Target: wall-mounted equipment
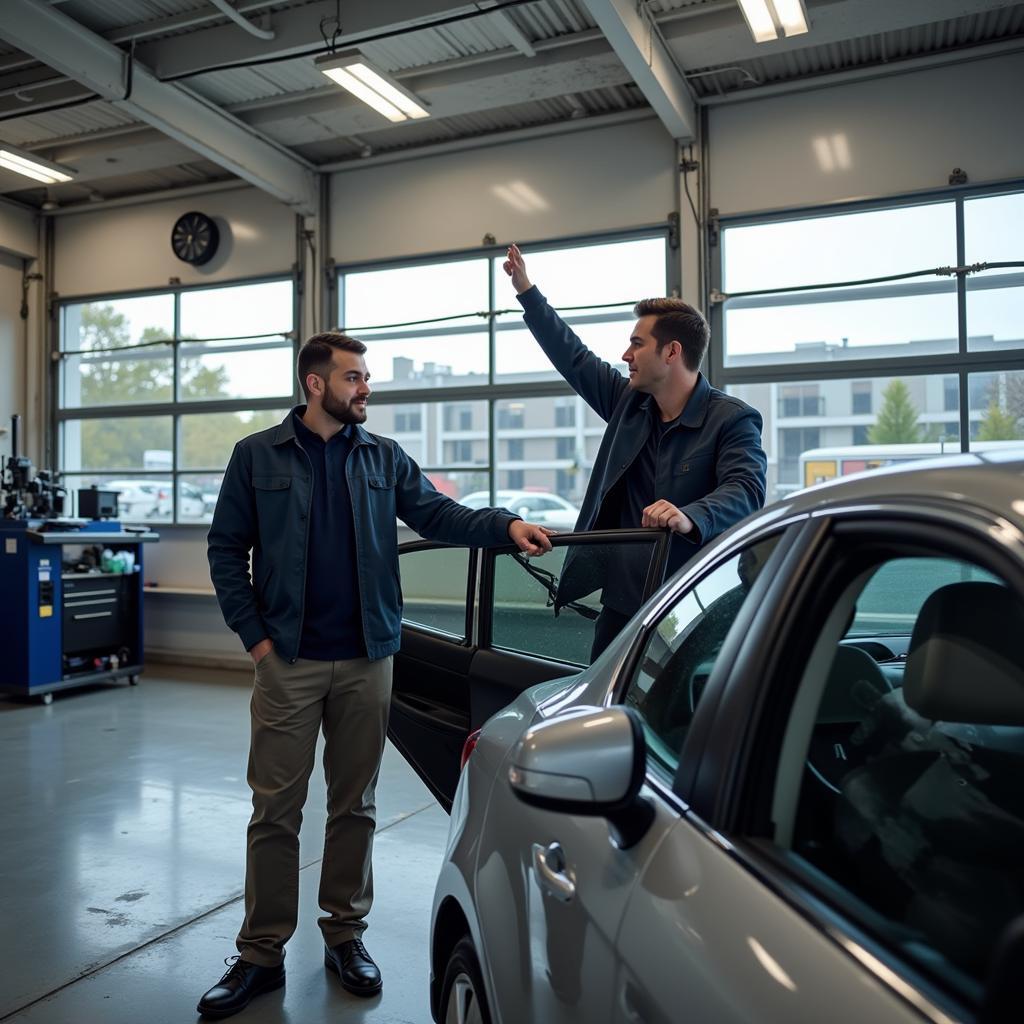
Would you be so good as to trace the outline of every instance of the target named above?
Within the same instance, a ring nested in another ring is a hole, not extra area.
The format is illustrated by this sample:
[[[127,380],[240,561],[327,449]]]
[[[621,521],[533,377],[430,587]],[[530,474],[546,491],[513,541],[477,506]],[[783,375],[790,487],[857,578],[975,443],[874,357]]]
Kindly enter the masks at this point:
[[[219,243],[219,230],[214,220],[205,214],[195,211],[190,211],[179,217],[173,227],[171,235],[171,247],[176,257],[183,261],[196,266],[202,265],[210,261],[216,253]]]

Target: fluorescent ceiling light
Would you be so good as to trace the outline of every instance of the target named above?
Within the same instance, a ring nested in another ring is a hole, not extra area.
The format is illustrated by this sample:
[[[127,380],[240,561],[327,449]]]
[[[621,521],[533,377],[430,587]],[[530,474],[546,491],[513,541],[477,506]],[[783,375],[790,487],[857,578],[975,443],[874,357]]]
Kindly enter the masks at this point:
[[[808,25],[802,0],[772,0],[777,18],[783,29],[784,33],[787,37],[808,32]]]
[[[328,77],[393,123],[397,123],[410,119],[421,119],[431,116],[413,93],[406,89],[390,76],[376,68],[358,50],[316,59],[316,66]]]
[[[56,184],[73,180],[74,172],[57,164],[39,158],[2,143],[0,147],[0,166],[9,170],[45,184]]]
[[[777,33],[772,15],[768,7],[768,0],[739,0],[741,9],[755,42],[759,43],[769,41],[777,38]]]
[[[741,9],[755,42],[760,43],[778,39],[779,27],[786,37],[805,33],[809,30],[803,0],[739,0]]]

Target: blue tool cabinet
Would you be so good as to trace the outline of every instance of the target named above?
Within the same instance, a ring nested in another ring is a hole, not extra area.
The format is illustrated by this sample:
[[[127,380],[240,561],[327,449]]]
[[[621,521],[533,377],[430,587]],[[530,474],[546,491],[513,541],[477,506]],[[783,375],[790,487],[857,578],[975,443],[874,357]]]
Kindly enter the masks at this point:
[[[0,692],[39,697],[50,704],[54,691],[127,677],[134,684],[143,668],[143,544],[160,539],[155,532],[124,532],[116,521],[92,521],[75,530],[49,520],[0,520],[0,660]],[[70,572],[63,570],[65,547],[88,545],[135,553],[134,571],[128,573]]]

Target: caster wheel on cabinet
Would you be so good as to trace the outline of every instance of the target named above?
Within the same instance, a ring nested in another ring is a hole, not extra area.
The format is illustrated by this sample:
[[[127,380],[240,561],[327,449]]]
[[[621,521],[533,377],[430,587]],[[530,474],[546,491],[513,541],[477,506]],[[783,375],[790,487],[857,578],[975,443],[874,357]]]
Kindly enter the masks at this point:
[[[138,675],[132,675],[128,677],[129,679],[129,685],[134,686],[139,686],[139,679]]]
[[[43,705],[51,705],[53,701],[53,693],[46,693],[41,695],[40,700]]]

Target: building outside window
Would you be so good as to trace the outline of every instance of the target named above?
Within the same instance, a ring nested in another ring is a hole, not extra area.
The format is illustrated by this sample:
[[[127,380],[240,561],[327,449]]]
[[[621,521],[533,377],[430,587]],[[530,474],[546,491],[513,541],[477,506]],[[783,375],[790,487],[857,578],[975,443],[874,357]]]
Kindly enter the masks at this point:
[[[224,471],[235,442],[246,435],[279,423],[296,400],[293,280],[282,278],[216,287],[178,288],[152,293],[64,300],[60,305],[57,360],[57,459],[70,492],[96,484],[119,492],[120,516],[127,521],[209,523]]]
[[[394,412],[394,429],[396,433],[416,432],[422,429],[422,418],[420,410]]]
[[[555,427],[571,427],[575,425],[575,403],[570,400],[560,398],[555,400]]]

